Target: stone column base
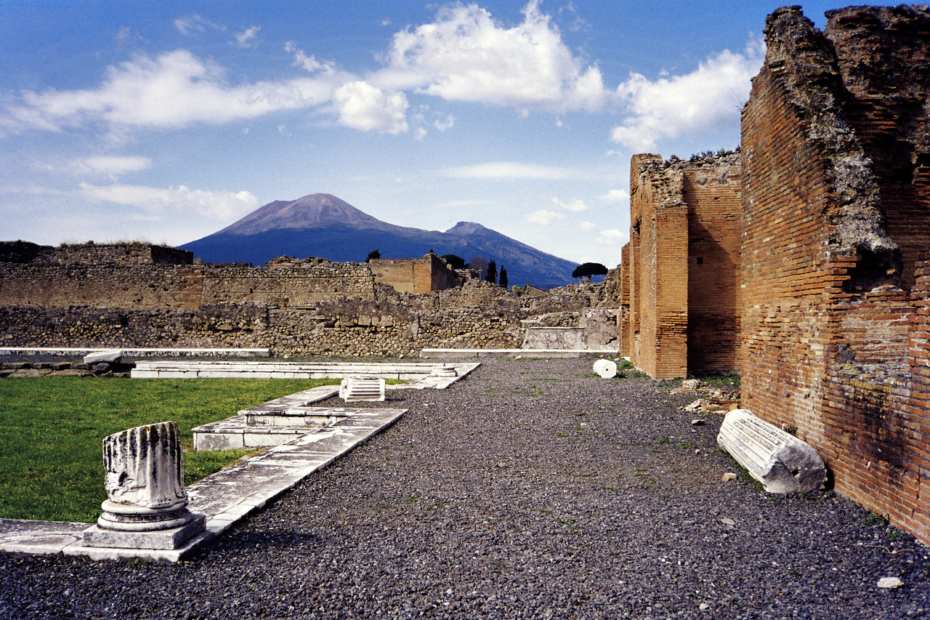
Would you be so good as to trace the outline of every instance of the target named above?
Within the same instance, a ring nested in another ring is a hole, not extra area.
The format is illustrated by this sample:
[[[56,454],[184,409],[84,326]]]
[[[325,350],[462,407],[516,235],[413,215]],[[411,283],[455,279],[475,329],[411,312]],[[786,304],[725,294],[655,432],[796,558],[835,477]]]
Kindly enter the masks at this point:
[[[205,530],[206,516],[199,514],[191,514],[192,519],[183,526],[169,529],[150,531],[120,531],[104,529],[96,525],[89,528],[83,532],[83,546],[89,547],[140,549],[173,550],[182,547],[188,541]]]

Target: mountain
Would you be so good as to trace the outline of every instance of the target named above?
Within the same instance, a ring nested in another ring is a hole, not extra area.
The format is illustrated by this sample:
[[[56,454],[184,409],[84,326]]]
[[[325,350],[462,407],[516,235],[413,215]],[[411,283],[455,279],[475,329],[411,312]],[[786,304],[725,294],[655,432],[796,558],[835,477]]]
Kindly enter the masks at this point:
[[[382,258],[419,258],[432,249],[437,255],[454,254],[468,261],[476,257],[495,260],[499,269],[506,268],[510,285],[529,283],[541,288],[560,286],[573,282],[571,274],[576,264],[543,252],[476,223],[460,222],[444,233],[392,225],[368,215],[337,197],[327,194],[312,194],[293,201],[274,201],[260,208],[220,231],[181,246],[206,262],[248,262],[259,264],[283,255],[301,258],[320,257],[336,262],[362,262],[371,250],[378,249]]]

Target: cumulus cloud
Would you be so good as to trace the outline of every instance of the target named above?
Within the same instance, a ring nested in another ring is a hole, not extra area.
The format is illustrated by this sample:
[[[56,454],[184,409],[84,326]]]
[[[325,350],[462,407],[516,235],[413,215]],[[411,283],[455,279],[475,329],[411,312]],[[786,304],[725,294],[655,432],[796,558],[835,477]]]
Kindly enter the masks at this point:
[[[629,79],[618,86],[617,95],[632,115],[612,130],[610,139],[638,152],[654,150],[658,139],[676,137],[685,133],[698,134],[729,127],[738,122],[740,111],[748,97],[751,85],[750,80],[758,71],[764,60],[764,43],[760,40],[751,41],[743,53],[735,53],[725,50],[702,63],[695,71],[681,76],[663,77],[651,82],[642,74],[632,73]]]
[[[629,195],[626,190],[618,189],[612,189],[606,194],[598,196],[598,200],[607,203],[621,203],[629,200]]]
[[[528,179],[551,180],[578,179],[589,176],[588,172],[580,169],[561,167],[553,167],[513,162],[491,162],[487,163],[443,169],[439,172],[444,176],[456,178],[505,179]]]
[[[547,226],[557,220],[561,220],[566,217],[562,214],[554,211],[542,210],[538,210],[533,213],[525,217],[526,222]]]
[[[582,200],[576,200],[568,204],[563,202],[557,198],[553,197],[552,200],[553,204],[557,206],[562,209],[572,212],[579,212],[587,210],[587,207]]]
[[[233,35],[236,40],[236,43],[238,47],[243,49],[253,47],[255,43],[253,42],[261,28],[258,26],[253,26]]]
[[[403,90],[411,89],[448,100],[486,103],[501,106],[552,111],[600,110],[609,99],[599,68],[574,56],[562,40],[558,28],[550,22],[550,17],[539,10],[539,0],[531,0],[523,9],[524,21],[512,28],[505,28],[493,19],[488,11],[473,4],[457,4],[441,8],[432,23],[397,32],[385,57],[386,67],[369,78],[374,84],[392,89]]]
[[[117,176],[129,172],[137,172],[151,168],[152,160],[146,157],[136,156],[97,156],[77,159],[71,162],[70,168],[79,173],[100,175]]]
[[[193,213],[225,221],[243,216],[260,206],[259,199],[248,191],[232,192],[214,192],[199,190],[192,190],[185,186],[164,188],[119,184],[100,186],[81,183],[79,191],[83,198],[96,202],[106,202],[135,207],[155,215],[174,213],[188,214]]]
[[[622,245],[628,241],[628,234],[618,229],[609,229],[598,232],[597,241],[598,245],[613,246]]]
[[[398,92],[387,94],[363,81],[356,81],[341,86],[334,92],[333,102],[339,113],[339,120],[342,125],[365,131],[373,130],[395,134],[406,131],[408,127],[406,120],[407,99],[403,92]]]
[[[311,73],[321,70],[325,70],[326,72],[331,74],[335,72],[335,64],[330,61],[323,62],[317,60],[313,55],[307,56],[304,51],[298,48],[294,42],[290,41],[285,44],[285,51],[293,55],[295,60],[292,66],[298,66]]]
[[[80,126],[95,122],[103,122],[117,127],[182,128],[193,123],[217,124],[256,117],[275,111],[306,108],[330,102],[341,76],[328,74],[313,78],[298,78],[286,81],[233,85],[227,83],[224,70],[216,64],[204,61],[184,49],[162,54],[155,58],[141,55],[129,61],[108,68],[106,78],[99,87],[92,89],[63,91],[52,89],[39,93],[27,91],[22,94],[24,105],[8,106],[0,124],[18,130],[28,127],[57,131],[70,126]]]
[[[583,221],[578,225],[578,230],[582,232],[592,232],[597,229],[594,223],[587,221]]]

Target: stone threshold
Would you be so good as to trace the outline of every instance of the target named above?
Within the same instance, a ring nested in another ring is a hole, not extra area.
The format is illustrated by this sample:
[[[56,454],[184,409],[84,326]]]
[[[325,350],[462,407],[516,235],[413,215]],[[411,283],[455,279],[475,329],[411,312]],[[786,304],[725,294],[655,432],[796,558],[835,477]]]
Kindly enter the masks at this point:
[[[587,356],[619,356],[619,350],[615,349],[487,349],[422,349],[420,356],[424,359],[446,359],[451,360],[467,358],[497,357],[550,358],[577,358]]]
[[[90,348],[30,347],[32,348],[0,348],[0,355],[38,355],[61,356],[80,356],[107,351],[120,351],[123,357],[142,357],[163,356],[186,357],[212,356],[221,357],[270,357],[270,349],[264,348],[243,349],[239,348],[124,348],[117,347]]]
[[[326,415],[338,418],[332,425],[312,430],[231,467],[222,470],[187,487],[190,500],[188,508],[192,513],[206,515],[206,530],[181,548],[173,550],[98,548],[83,546],[83,531],[95,526],[84,523],[66,523],[0,519],[0,551],[25,554],[58,554],[87,557],[92,560],[137,560],[167,562],[181,561],[224,532],[245,516],[264,507],[267,503],[293,487],[303,479],[328,465],[357,446],[388,427],[405,413],[406,409],[381,409],[325,408]]]

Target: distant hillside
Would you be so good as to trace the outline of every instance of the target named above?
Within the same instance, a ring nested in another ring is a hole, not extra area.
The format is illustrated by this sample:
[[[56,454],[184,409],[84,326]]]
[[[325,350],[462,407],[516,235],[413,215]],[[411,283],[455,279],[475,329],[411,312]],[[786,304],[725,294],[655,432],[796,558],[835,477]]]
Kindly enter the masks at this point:
[[[529,283],[541,288],[560,286],[573,282],[571,274],[576,264],[543,252],[476,223],[462,222],[445,232],[403,227],[383,222],[328,194],[312,194],[293,201],[276,201],[263,206],[231,225],[213,234],[181,246],[206,262],[250,262],[257,265],[283,255],[301,258],[320,257],[336,262],[362,262],[370,251],[378,248],[382,258],[414,258],[422,256],[432,249],[437,255],[454,254],[468,261],[475,257],[495,260],[499,269],[506,268],[510,285]]]

